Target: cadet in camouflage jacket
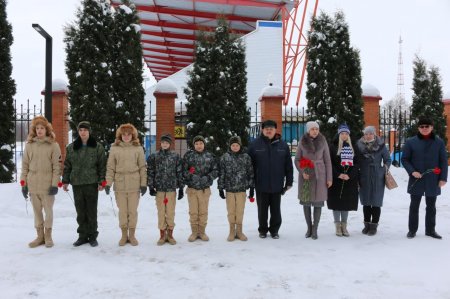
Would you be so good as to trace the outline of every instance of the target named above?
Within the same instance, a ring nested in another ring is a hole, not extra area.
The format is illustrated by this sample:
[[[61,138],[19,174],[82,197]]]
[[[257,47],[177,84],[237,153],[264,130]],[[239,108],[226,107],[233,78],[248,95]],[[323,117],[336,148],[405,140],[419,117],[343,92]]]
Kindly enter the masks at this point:
[[[184,189],[182,169],[182,161],[179,155],[169,149],[167,150],[161,150],[150,155],[147,160],[147,165],[148,185],[150,190],[154,189],[158,192],[169,192],[176,191],[176,189]]]
[[[251,159],[249,155],[245,152],[244,152],[242,146],[239,152],[235,153],[230,150],[221,157],[219,167],[218,188],[219,190],[223,189],[229,192],[244,192],[250,188],[254,188],[254,173]]]
[[[214,180],[218,177],[218,167],[215,156],[209,152],[205,150],[202,152],[198,152],[194,150],[190,150],[184,155],[183,160],[183,176],[185,184],[190,188],[198,190],[202,190],[208,188],[212,185]]]

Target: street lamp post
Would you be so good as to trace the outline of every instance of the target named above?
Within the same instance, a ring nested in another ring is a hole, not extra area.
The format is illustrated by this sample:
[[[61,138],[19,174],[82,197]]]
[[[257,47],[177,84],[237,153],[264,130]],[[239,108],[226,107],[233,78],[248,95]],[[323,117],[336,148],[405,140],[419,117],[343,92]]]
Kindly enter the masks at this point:
[[[46,49],[45,70],[45,116],[49,122],[52,122],[52,37],[38,24],[32,24],[32,27],[40,34],[45,38],[46,42]]]

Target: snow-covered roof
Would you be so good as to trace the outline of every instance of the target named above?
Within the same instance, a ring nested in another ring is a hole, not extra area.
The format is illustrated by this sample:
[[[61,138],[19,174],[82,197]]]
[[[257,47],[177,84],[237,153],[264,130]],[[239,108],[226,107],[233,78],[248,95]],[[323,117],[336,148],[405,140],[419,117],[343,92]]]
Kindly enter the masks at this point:
[[[174,82],[171,79],[165,78],[163,79],[162,79],[157,83],[155,88],[155,92],[164,93],[177,93],[177,87]]]
[[[52,92],[68,92],[68,85],[66,81],[62,79],[54,79],[52,82]],[[42,91],[42,94],[46,93],[45,92],[45,85]]]
[[[448,91],[444,94],[443,99],[444,100],[450,100],[450,91]]]
[[[368,83],[366,83],[362,85],[362,94],[363,96],[380,97],[380,91],[374,86]]]
[[[283,91],[281,87],[277,86],[267,86],[262,89],[262,90],[260,98],[265,97],[276,97],[283,96]]]

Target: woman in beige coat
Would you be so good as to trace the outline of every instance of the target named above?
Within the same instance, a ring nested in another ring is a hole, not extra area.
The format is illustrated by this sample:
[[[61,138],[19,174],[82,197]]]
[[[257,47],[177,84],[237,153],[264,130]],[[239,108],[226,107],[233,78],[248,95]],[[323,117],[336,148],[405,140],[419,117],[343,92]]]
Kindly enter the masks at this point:
[[[143,149],[139,141],[136,128],[131,124],[123,124],[117,129],[115,143],[112,145],[107,164],[106,180],[107,184],[104,191],[109,195],[111,184],[114,187],[116,202],[119,209],[119,225],[122,231],[122,236],[119,242],[119,246],[123,246],[128,242],[134,246],[138,245],[138,241],[135,237],[135,233],[138,216],[137,210],[140,196],[139,192],[144,195],[147,189],[147,182],[146,163]]]
[[[27,141],[23,155],[22,164],[21,182],[23,196],[27,199],[29,192],[34,213],[34,222],[37,233],[37,238],[28,244],[32,248],[45,244],[46,248],[54,245],[52,238],[53,212],[53,206],[58,187],[61,171],[60,163],[61,161],[61,153],[59,145],[55,140],[55,135],[52,127],[45,117],[41,116],[37,116],[32,121]]]

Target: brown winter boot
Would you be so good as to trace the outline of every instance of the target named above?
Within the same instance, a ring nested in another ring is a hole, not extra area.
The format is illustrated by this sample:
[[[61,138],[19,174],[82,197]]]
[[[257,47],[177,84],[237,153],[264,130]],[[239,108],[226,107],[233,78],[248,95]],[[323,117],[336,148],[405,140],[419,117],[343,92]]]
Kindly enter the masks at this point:
[[[236,234],[238,239],[242,241],[247,241],[248,239],[244,233],[242,231],[242,224],[237,224],[236,227],[237,227]]]
[[[347,229],[347,223],[345,222],[341,222],[342,234],[344,235],[342,236],[349,237],[349,233]]]
[[[54,243],[52,239],[52,228],[45,228],[44,233],[44,235],[45,247],[50,248],[54,246]]]
[[[128,241],[128,229],[126,228],[121,228],[122,234],[121,239],[119,241],[119,246],[124,246]]]
[[[204,226],[199,226],[199,236],[202,241],[209,241],[209,238],[205,232],[206,227]]]
[[[227,239],[227,241],[234,241],[236,236],[236,233],[235,224],[231,224],[230,222],[229,227],[230,225],[230,230],[229,235]]]
[[[167,232],[167,241],[168,241],[170,245],[175,245],[176,243],[176,241],[173,237],[173,229],[168,229]]]
[[[158,247],[159,246],[162,246],[166,241],[166,231],[164,230],[160,230],[160,238],[157,242]]]
[[[188,239],[189,242],[193,242],[197,239],[198,235],[198,225],[191,225],[191,230],[192,232]]]
[[[136,229],[134,228],[129,228],[129,236],[128,240],[132,246],[137,246],[139,244],[137,239],[135,237],[135,233]]]
[[[37,234],[37,238],[28,244],[30,248],[34,248],[39,246],[45,244],[44,235],[44,228],[36,228]]]
[[[336,232],[336,236],[342,237],[343,235],[343,231],[342,227],[341,222],[335,222]]]

